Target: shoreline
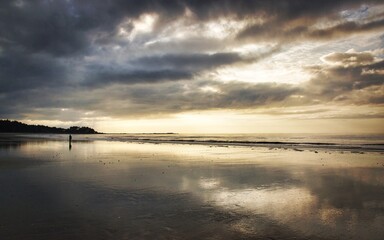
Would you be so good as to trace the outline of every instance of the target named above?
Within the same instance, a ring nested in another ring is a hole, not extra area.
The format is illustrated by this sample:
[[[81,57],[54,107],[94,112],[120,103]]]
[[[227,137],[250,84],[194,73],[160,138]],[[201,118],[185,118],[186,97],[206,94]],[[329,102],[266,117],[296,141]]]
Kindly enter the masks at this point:
[[[110,141],[114,141],[132,143],[165,144],[197,145],[201,145],[213,147],[235,147],[258,148],[281,149],[285,150],[304,151],[310,151],[315,152],[320,151],[347,152],[359,154],[370,153],[377,153],[384,154],[384,143],[357,143],[347,144],[328,142],[309,142],[305,141],[301,142],[295,141],[254,141],[209,139],[209,138],[202,140],[192,139],[188,135],[173,139],[160,134],[158,135],[149,134],[153,137],[139,137],[126,134],[125,136],[121,134],[73,134],[72,142]],[[12,143],[16,144],[28,141],[68,141],[68,134],[58,134],[10,133],[0,133],[0,143]]]

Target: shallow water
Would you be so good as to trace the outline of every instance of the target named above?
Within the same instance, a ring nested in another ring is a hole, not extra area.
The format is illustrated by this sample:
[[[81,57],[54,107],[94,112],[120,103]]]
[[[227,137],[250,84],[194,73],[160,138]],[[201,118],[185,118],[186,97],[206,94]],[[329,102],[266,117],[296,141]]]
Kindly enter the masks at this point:
[[[74,141],[70,149],[67,141],[58,140],[27,139],[13,141],[8,140],[0,142],[0,239],[381,239],[384,234],[384,160],[381,152],[367,152],[363,154],[322,149],[315,151],[311,150],[297,151],[290,149],[255,148],[234,146],[227,147],[200,145],[172,144],[144,144],[102,140]]]

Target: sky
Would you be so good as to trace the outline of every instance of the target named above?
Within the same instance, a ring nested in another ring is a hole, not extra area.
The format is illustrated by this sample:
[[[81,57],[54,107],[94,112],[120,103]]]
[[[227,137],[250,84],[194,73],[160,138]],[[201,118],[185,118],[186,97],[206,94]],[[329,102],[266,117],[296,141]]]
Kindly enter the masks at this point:
[[[231,0],[32,0],[9,0],[0,2],[0,118],[17,120],[27,123],[61,127],[88,126],[103,132],[160,132],[207,133],[384,133],[384,2],[380,0]]]

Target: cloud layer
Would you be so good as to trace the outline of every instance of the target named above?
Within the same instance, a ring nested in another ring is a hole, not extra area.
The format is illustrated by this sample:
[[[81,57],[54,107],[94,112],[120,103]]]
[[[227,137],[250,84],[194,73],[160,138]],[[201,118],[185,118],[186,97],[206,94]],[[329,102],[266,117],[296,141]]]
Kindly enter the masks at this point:
[[[156,115],[181,113],[187,111],[256,109],[276,107],[296,107],[321,104],[352,106],[356,105],[381,106],[384,102],[383,86],[384,72],[384,38],[382,34],[384,27],[384,14],[382,1],[377,0],[309,1],[305,0],[239,1],[164,1],[160,0],[128,1],[75,1],[14,0],[0,2],[0,117],[4,118],[81,121],[86,116],[128,118]],[[306,72],[309,76],[306,81],[292,80],[291,72]],[[276,77],[280,70],[273,69],[283,69],[282,77]],[[72,117],[64,117],[66,111],[71,113]],[[356,39],[369,39],[361,44]],[[277,75],[269,76],[267,70]]]

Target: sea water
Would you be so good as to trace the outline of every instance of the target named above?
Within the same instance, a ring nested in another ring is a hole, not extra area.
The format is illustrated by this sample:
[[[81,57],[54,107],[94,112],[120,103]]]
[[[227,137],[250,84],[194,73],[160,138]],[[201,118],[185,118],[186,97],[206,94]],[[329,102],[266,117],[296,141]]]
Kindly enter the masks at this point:
[[[73,141],[69,144],[67,135],[23,135],[2,134],[0,138],[0,233],[1,239],[381,239],[384,234],[384,156],[381,150],[382,136],[341,136],[227,135],[132,134],[73,135]]]

